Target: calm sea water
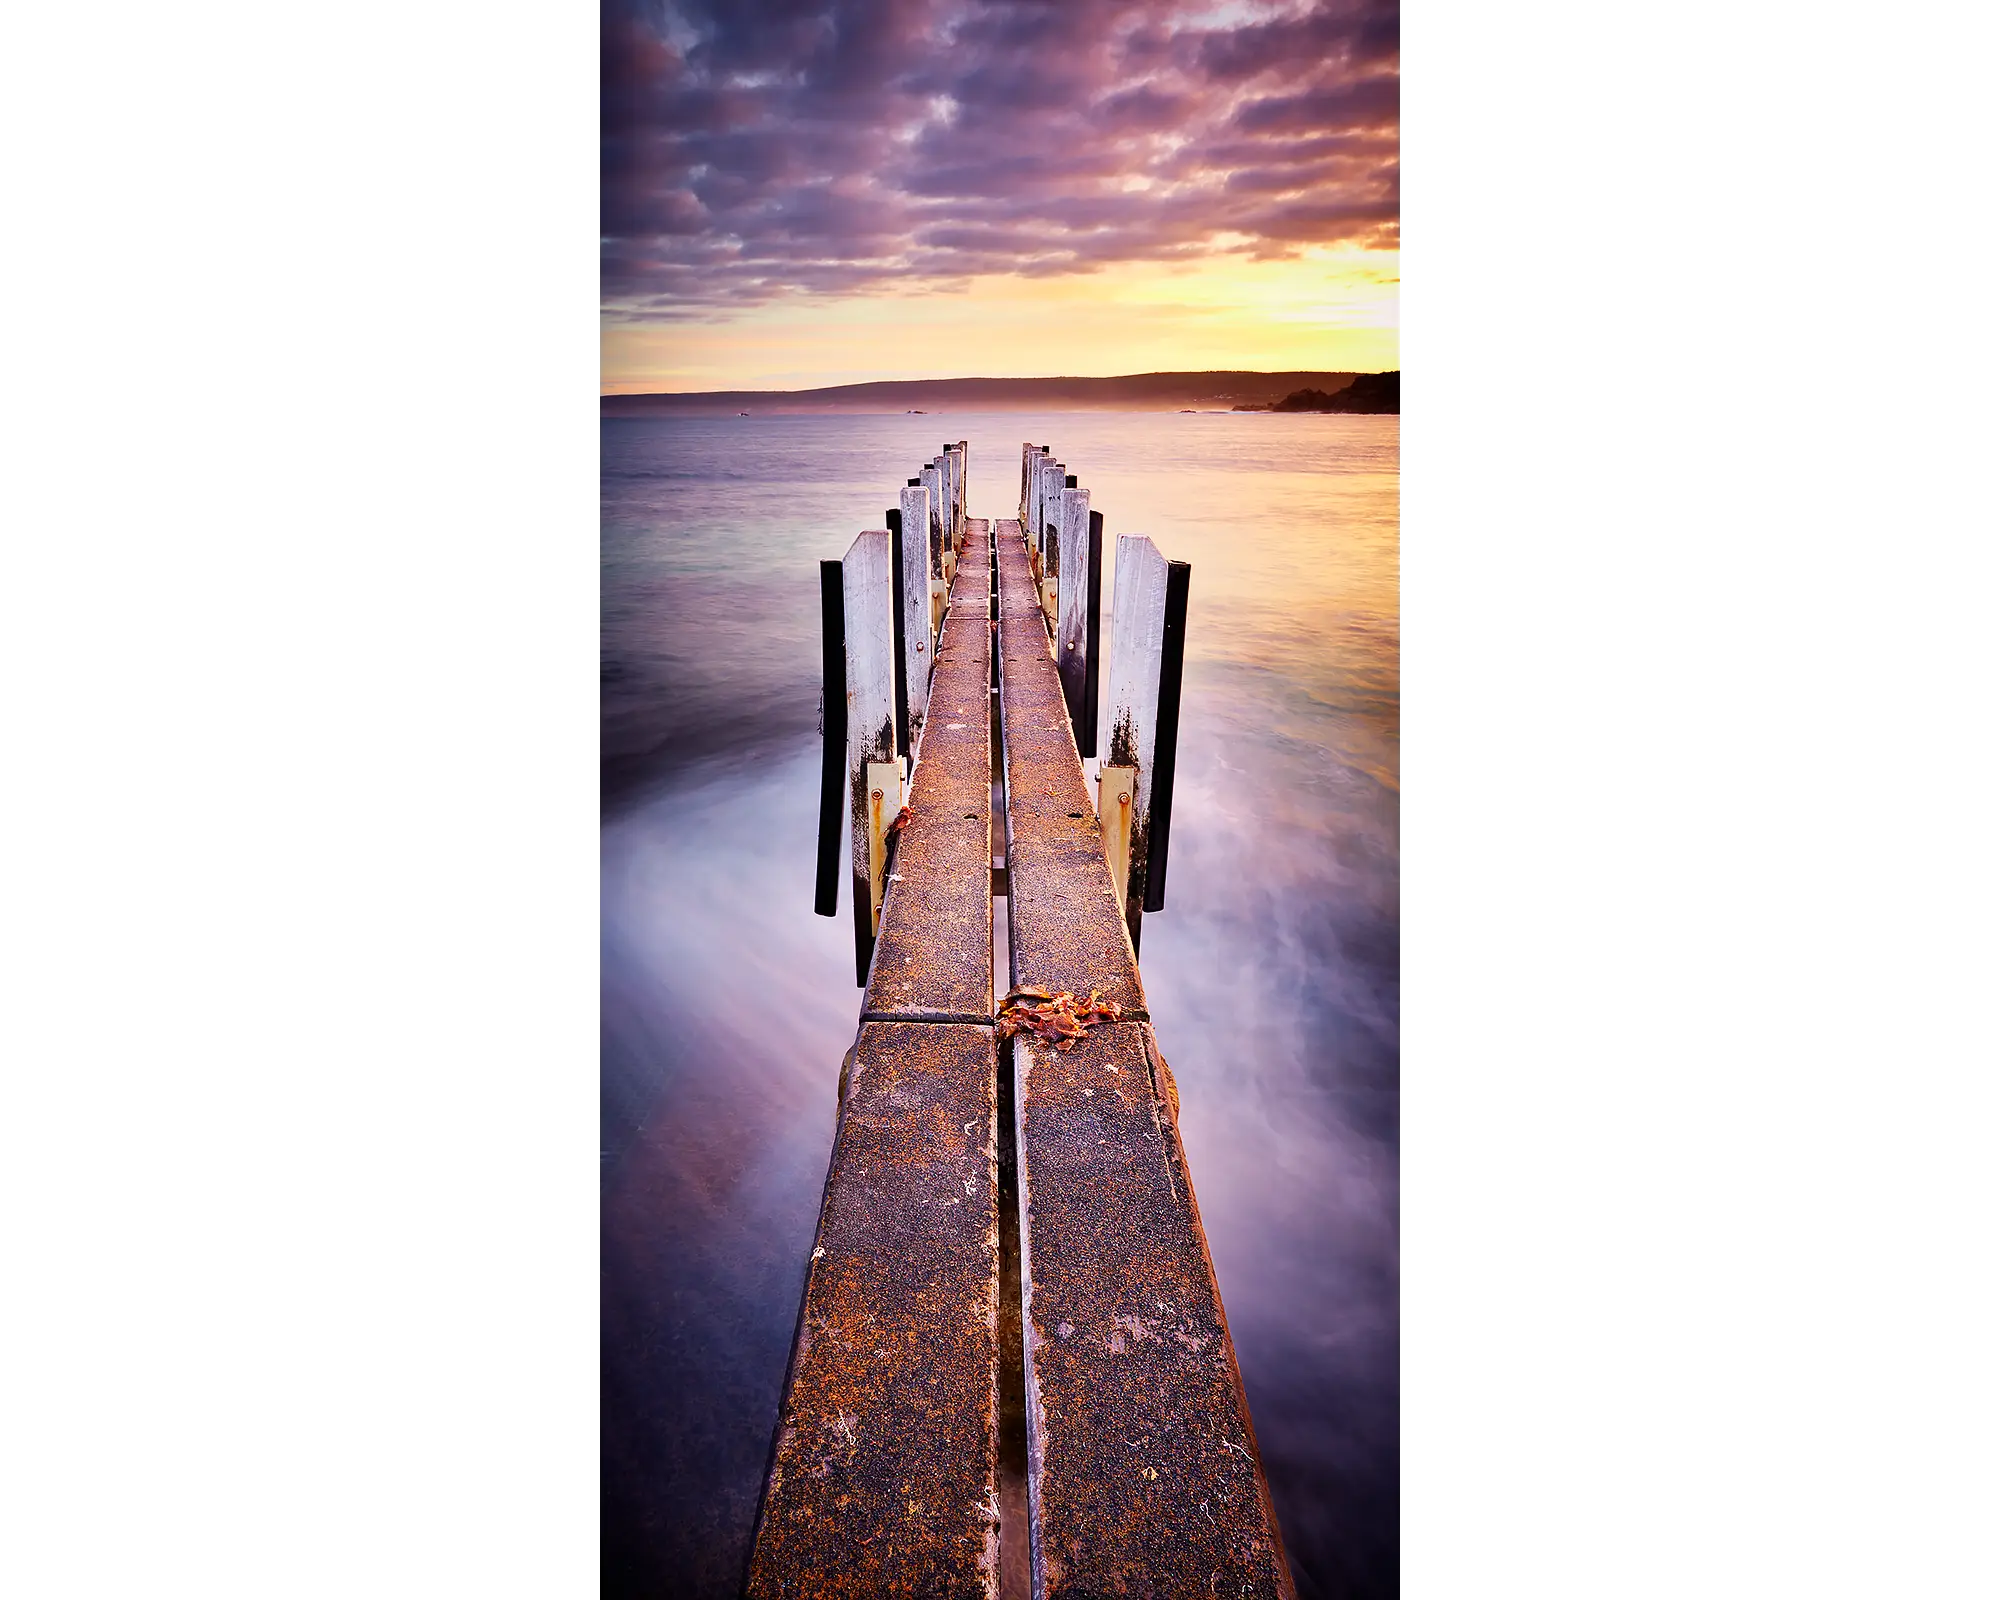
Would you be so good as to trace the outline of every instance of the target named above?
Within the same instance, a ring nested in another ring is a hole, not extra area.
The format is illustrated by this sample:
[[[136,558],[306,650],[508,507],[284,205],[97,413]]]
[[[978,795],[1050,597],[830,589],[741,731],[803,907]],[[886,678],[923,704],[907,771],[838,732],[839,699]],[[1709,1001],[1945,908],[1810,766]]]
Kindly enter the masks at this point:
[[[1167,910],[1147,917],[1141,965],[1159,1040],[1180,1087],[1183,1137],[1277,1508],[1302,1596],[1392,1596],[1398,1585],[1398,418],[1259,415],[959,415],[603,421],[603,1550],[606,1594],[732,1596],[740,1583],[830,1149],[838,1064],[858,1025],[849,921],[811,915],[817,791],[817,560],[839,556],[948,437],[970,441],[972,515],[1014,514],[1020,441],[1048,442],[1105,513],[1107,580],[1116,533],[1143,533],[1194,568]]]

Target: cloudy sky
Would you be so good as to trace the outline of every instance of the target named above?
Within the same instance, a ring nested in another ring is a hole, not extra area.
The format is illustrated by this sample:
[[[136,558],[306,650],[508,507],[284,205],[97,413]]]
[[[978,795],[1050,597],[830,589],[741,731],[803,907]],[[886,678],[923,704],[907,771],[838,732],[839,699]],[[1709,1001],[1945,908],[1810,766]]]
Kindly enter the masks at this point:
[[[610,392],[796,387],[894,377],[1089,374],[1220,367],[1372,370],[1397,366],[1398,0],[801,0],[603,0],[603,387]]]

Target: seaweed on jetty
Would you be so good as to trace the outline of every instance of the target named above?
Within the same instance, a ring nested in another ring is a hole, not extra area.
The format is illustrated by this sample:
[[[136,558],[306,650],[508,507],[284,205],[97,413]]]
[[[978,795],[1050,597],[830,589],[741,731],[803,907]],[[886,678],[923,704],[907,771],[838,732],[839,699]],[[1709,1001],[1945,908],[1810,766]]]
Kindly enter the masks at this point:
[[[1001,1042],[1024,1030],[1055,1044],[1058,1050],[1067,1052],[1097,1024],[1121,1020],[1121,1008],[1116,1002],[1103,999],[1094,987],[1081,1005],[1069,990],[1053,994],[1036,985],[1018,985],[1009,991],[996,1015],[997,1037]]]

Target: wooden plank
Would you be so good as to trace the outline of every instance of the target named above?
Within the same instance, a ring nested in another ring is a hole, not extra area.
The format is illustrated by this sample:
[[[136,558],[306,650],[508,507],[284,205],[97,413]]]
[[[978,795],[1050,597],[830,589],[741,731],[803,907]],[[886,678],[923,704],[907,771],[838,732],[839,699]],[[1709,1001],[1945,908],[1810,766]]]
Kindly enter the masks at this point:
[[[1026,1034],[1009,1041],[1015,1094],[1033,1593],[1040,1600],[1072,1595],[1243,1596],[1293,1600],[1294,1592],[1178,1130],[1177,1096],[1149,1024],[1098,1026],[1066,1053]]]
[[[1129,935],[1113,892],[1097,818],[1089,798],[1018,525],[1009,520],[998,537],[1001,709],[1006,768],[1008,911],[1013,979],[1086,996],[1093,987],[1136,1017],[1145,1017],[1145,1000]]]
[[[1089,566],[1090,491],[1067,486],[1061,493],[1058,506],[1057,609],[1055,639],[1055,657],[1080,754],[1094,754],[1085,735],[1090,709],[1086,698],[1088,610],[1095,597],[1094,575]]]
[[[928,703],[935,642],[932,618],[930,511],[927,492],[921,487],[900,490],[902,535],[903,654],[911,751],[920,744]]]
[[[1293,1593],[1176,1126],[1169,1077],[1146,1022],[1145,998],[1086,791],[1055,664],[1046,648],[1024,542],[999,537],[1002,715],[1006,760],[1011,981],[1084,995],[1094,988],[1124,1008],[1124,1021],[1095,1029],[1067,1054],[1020,1035],[1008,1047],[1015,1094],[1033,1585],[1038,1600],[1091,1595],[1249,1595],[1291,1600]]]
[[[843,559],[843,605],[847,666],[847,707],[851,885],[856,929],[857,984],[865,984],[875,936],[877,902],[871,876],[868,764],[895,760],[894,656],[889,533],[885,530],[860,533]]]
[[[897,835],[875,951],[863,1000],[863,1018],[986,1023],[992,1012],[991,798],[990,683],[992,636],[986,614],[987,567],[984,529],[976,523],[967,534],[967,563],[959,573],[931,687],[930,710],[909,795],[910,820]]]
[[[1112,635],[1109,664],[1107,765],[1136,768],[1132,811],[1130,861],[1121,899],[1127,926],[1136,944],[1147,884],[1148,830],[1154,776],[1168,565],[1149,537],[1120,534],[1116,545]]]
[[[989,1600],[998,1590],[997,1385],[999,1283],[996,1065],[991,1027],[867,1021],[843,1073],[837,1129],[745,1590],[751,1600],[811,1595],[856,1600],[893,1595]]]

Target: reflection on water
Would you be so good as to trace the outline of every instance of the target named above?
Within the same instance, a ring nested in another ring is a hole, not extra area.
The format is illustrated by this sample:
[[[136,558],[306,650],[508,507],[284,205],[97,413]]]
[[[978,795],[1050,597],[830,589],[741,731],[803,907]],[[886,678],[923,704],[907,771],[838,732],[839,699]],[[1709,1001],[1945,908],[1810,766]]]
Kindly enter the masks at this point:
[[[1018,441],[1048,442],[1091,491],[1108,533],[1144,533],[1194,571],[1167,911],[1147,919],[1142,967],[1162,1047],[1181,1087],[1183,1132],[1262,1450],[1302,1595],[1390,1595],[1396,1590],[1398,838],[1397,420],[1390,417],[1082,415],[607,420],[604,424],[603,1222],[605,1592],[730,1595],[740,1582],[830,1148],[838,1063],[857,1026],[848,919],[811,916],[816,789],[817,559],[838,556],[947,436],[971,441],[973,514],[1010,515],[1018,493]]]

